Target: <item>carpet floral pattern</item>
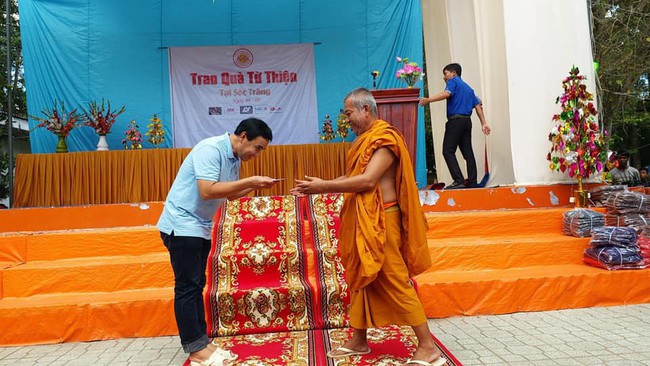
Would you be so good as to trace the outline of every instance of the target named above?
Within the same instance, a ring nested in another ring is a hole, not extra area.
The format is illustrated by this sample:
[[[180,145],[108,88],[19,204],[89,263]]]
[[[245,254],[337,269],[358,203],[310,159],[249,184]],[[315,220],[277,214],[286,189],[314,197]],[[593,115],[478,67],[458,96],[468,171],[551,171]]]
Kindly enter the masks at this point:
[[[416,349],[417,342],[411,328],[392,326],[368,331],[371,354],[338,359],[328,359],[325,353],[344,344],[351,334],[346,312],[349,302],[349,293],[338,249],[339,214],[343,203],[342,194],[325,194],[302,197],[290,196],[246,197],[233,201],[228,201],[217,211],[213,233],[213,244],[209,259],[205,303],[208,332],[221,346],[239,355],[236,365],[258,366],[277,365],[301,366],[402,365]],[[441,344],[437,342],[451,365],[460,365]]]

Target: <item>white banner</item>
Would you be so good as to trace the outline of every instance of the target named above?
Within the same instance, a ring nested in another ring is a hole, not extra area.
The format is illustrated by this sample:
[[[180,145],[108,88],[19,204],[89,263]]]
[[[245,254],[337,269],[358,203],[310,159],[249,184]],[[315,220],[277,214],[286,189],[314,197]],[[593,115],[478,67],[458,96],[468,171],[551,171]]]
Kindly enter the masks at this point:
[[[255,117],[266,121],[273,131],[273,144],[292,144],[315,143],[319,142],[313,44],[295,44],[291,45],[195,47],[169,48],[174,147],[193,147],[199,140],[227,132],[233,133],[240,120]]]

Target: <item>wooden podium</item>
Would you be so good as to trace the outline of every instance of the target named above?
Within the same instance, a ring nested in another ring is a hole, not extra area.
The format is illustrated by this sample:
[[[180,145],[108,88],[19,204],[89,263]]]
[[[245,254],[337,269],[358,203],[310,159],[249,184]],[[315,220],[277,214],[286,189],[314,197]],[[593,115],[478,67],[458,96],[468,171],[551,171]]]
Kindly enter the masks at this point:
[[[402,89],[392,89],[372,90],[371,92],[377,102],[378,114],[378,118],[384,120],[399,129],[404,136],[413,166],[415,172],[416,161],[417,133],[417,127],[418,107],[420,88],[404,88]]]

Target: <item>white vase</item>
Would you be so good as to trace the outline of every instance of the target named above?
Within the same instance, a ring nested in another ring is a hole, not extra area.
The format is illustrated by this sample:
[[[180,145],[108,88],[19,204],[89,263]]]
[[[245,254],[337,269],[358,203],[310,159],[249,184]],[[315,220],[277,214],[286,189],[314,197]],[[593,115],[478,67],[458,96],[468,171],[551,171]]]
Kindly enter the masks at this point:
[[[108,148],[108,144],[106,140],[106,136],[104,135],[99,135],[99,141],[97,147],[97,151],[105,151],[109,150]]]

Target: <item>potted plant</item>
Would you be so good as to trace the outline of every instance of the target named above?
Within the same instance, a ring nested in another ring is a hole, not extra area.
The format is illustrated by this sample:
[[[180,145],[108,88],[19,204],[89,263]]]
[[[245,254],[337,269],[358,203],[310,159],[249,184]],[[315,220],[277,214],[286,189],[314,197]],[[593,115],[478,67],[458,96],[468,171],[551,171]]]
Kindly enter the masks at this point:
[[[32,116],[30,117],[39,122],[35,128],[45,128],[57,136],[58,140],[56,148],[56,153],[63,153],[68,152],[66,139],[73,129],[78,126],[78,122],[81,117],[75,109],[67,113],[63,102],[61,102],[60,108],[55,100],[53,109],[43,109],[42,113],[45,117]]]
[[[423,73],[421,69],[416,62],[410,62],[409,58],[405,58],[397,57],[397,62],[403,65],[396,73],[396,78],[404,80],[407,84],[408,88],[412,88],[416,82],[422,79],[425,74]]]
[[[111,106],[110,101],[105,102],[103,98],[100,104],[95,101],[91,101],[89,104],[89,109],[84,111],[84,125],[93,128],[100,137],[97,150],[108,150],[108,145],[105,138],[106,134],[110,133],[112,127],[115,122],[117,117],[125,111],[125,107],[123,106],[118,110],[111,110]]]
[[[573,66],[569,74],[562,83],[564,93],[556,99],[556,104],[560,104],[561,112],[553,116],[554,126],[548,136],[551,147],[546,159],[550,162],[549,169],[567,174],[572,178],[577,178],[578,186],[575,203],[577,207],[586,207],[586,193],[583,189],[582,181],[591,175],[602,170],[606,155],[604,138],[607,132],[601,131],[595,117],[598,113],[593,104],[593,95],[587,91],[584,81],[586,77],[580,74],[579,69]]]

